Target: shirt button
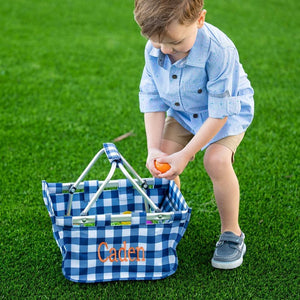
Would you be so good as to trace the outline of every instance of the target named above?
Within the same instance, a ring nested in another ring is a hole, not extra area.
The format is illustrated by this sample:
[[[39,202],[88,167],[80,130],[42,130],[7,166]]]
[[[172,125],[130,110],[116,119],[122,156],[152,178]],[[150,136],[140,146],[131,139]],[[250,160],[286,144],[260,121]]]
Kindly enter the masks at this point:
[[[179,102],[175,102],[175,106],[180,106],[180,103]]]
[[[198,118],[198,114],[193,114],[193,118]]]
[[[177,79],[177,75],[175,74],[173,74],[172,77],[173,79]]]
[[[202,93],[202,89],[198,89],[197,93],[198,92],[200,95]]]

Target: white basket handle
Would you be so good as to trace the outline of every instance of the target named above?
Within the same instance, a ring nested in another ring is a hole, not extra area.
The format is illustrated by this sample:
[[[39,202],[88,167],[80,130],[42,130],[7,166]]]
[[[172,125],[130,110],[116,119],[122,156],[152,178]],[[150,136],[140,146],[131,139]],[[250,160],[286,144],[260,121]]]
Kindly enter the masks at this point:
[[[131,166],[122,156],[119,152],[114,144],[110,143],[103,143],[104,148],[97,153],[89,164],[74,184],[71,185],[69,189],[69,199],[67,207],[67,216],[70,216],[71,210],[72,205],[73,195],[77,188],[80,183],[101,155],[105,152],[111,164],[111,168],[109,173],[104,181],[86,207],[82,212],[80,216],[86,216],[91,207],[97,200],[112,177],[117,167],[119,167],[122,172],[143,197],[145,201],[145,206],[146,212],[149,212],[149,204],[155,212],[162,212],[154,203],[145,192],[143,188],[147,188],[147,182],[140,177]],[[141,185],[141,186],[135,181],[126,169],[125,166],[129,169],[132,174],[137,178]]]

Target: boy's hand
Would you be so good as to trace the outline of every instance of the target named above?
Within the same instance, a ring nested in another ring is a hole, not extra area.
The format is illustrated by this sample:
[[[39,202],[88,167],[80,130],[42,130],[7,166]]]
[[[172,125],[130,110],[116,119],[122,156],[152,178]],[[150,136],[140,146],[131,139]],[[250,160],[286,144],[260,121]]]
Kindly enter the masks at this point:
[[[168,156],[160,156],[157,160],[158,162],[163,163],[168,163],[171,167],[171,169],[164,173],[162,173],[158,171],[158,173],[157,177],[161,178],[165,178],[171,180],[172,180],[183,172],[185,168],[189,162],[191,158],[183,151],[180,151]]]
[[[154,161],[155,160],[159,158],[165,157],[167,154],[158,149],[153,148],[148,150],[148,155],[147,159],[146,166],[152,175],[153,176],[158,178],[161,173],[161,172],[155,168]]]

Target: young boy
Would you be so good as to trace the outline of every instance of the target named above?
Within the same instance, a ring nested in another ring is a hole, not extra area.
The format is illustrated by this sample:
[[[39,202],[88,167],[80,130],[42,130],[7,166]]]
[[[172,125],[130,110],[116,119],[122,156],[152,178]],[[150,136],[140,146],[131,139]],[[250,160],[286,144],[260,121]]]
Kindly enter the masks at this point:
[[[228,37],[217,28],[205,22],[206,10],[203,10],[203,0],[135,0],[135,19],[141,29],[141,33],[149,40],[145,49],[145,65],[140,85],[140,110],[144,113],[148,152],[147,167],[153,176],[173,180],[180,186],[179,176],[198,151],[206,149],[204,157],[204,166],[213,183],[213,187],[221,221],[221,234],[212,259],[212,266],[221,269],[232,269],[241,266],[246,249],[244,242],[244,235],[239,226],[238,220],[239,210],[239,183],[232,166],[234,154],[253,118],[254,103],[253,98],[253,90],[240,62],[237,50]],[[162,174],[154,167],[154,160],[163,163],[169,163],[172,168],[168,171]]]

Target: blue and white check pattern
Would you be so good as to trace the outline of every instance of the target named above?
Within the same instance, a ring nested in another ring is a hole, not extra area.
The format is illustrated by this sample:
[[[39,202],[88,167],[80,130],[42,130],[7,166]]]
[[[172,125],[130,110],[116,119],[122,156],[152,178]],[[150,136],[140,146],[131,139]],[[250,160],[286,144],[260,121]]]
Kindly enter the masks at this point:
[[[163,179],[156,179],[153,188],[146,190],[153,202],[165,212],[171,211],[175,212],[172,219],[162,224],[146,224],[146,214],[144,210],[144,201],[142,197],[132,186],[128,180],[119,180],[119,186],[117,190],[105,190],[101,195],[89,212],[89,215],[97,215],[95,226],[72,226],[72,217],[65,217],[68,198],[68,193],[62,193],[62,184],[42,182],[43,194],[44,201],[52,221],[53,234],[63,256],[62,270],[65,277],[71,281],[88,283],[123,280],[152,280],[164,278],[171,275],[176,271],[178,264],[176,248],[186,229],[191,215],[191,210],[187,205],[181,193],[174,182]],[[84,185],[84,192],[78,192],[74,194],[71,215],[78,217],[87,204],[90,198],[89,192],[93,194],[98,187],[97,181],[86,181]],[[111,215],[128,211],[132,211],[132,220],[131,225],[125,225],[111,226]]]
[[[122,163],[122,159],[121,156],[116,147],[113,143],[104,143],[103,146],[106,154],[111,164],[114,161],[118,163]]]

